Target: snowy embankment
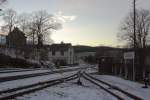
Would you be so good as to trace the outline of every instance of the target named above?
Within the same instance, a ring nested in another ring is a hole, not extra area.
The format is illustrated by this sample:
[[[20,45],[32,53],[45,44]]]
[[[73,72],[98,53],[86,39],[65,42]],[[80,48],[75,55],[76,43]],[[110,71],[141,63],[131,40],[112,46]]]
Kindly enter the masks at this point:
[[[97,73],[98,71],[98,66],[96,65],[92,65],[91,67],[86,69],[86,73]]]
[[[24,68],[12,68],[9,66],[4,66],[0,68],[0,71],[2,71],[5,70],[3,71],[8,70],[22,70]],[[9,69],[9,67],[10,67],[10,68]]]
[[[33,71],[28,71],[20,72],[6,73],[1,73],[0,75],[0,79],[1,77],[5,77],[14,76],[21,75],[34,74],[39,73],[50,72],[50,70],[31,70]]]
[[[62,84],[57,85],[52,87],[47,88],[43,90],[37,91],[37,92],[22,96],[23,97],[18,97],[17,100],[117,100],[117,99],[113,97],[113,96],[96,86],[89,82],[84,79],[81,78],[82,83],[83,81],[83,86],[78,85],[74,82],[77,82],[77,80],[69,81],[71,82],[66,82]]]
[[[143,84],[142,84],[135,82],[123,79],[118,77],[106,75],[92,75],[95,77],[106,82],[108,82],[108,83],[118,87],[128,92],[138,96],[142,98],[144,98],[144,100],[150,100],[150,87],[148,88],[141,88],[145,85]]]
[[[19,72],[23,71],[27,71],[40,70],[48,70],[48,67],[47,69],[45,68],[46,69],[42,68],[35,68],[37,69],[33,68],[27,68],[29,69],[25,68],[0,68],[0,74],[3,73],[9,73],[13,72],[17,72],[21,71]]]
[[[13,70],[0,70],[0,74],[5,73],[18,72],[20,72],[23,71],[21,72],[26,71],[32,71],[34,69],[25,69],[17,70],[13,69],[15,70],[11,69]]]
[[[77,71],[73,71],[71,72],[58,73],[54,74],[41,76],[29,78],[21,79],[12,81],[4,82],[0,83],[0,91],[14,88],[23,86],[30,85],[32,84],[41,82],[55,79],[67,76],[70,76],[76,73],[77,73]]]
[[[32,69],[31,71],[26,71],[25,69],[23,73],[23,71],[19,72],[3,73],[0,73],[0,78],[3,77],[15,76],[20,75],[24,75],[31,74],[42,73],[56,71],[65,70],[74,69],[83,68],[87,68],[84,66],[76,66],[78,67],[73,67],[72,69],[72,67],[57,69],[52,70],[50,69],[34,69],[36,70]],[[8,71],[8,70],[7,69],[7,71]]]

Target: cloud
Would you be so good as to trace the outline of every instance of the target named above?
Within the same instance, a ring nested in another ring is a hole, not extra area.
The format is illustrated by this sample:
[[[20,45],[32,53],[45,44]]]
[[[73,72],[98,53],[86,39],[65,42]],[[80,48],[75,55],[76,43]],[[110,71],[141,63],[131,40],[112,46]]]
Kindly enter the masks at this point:
[[[72,21],[76,19],[76,16],[62,16],[62,18],[66,21]]]
[[[78,16],[72,15],[68,16],[64,15],[63,14],[60,10],[59,12],[55,14],[55,16],[56,20],[66,23],[66,22],[70,22],[74,21],[77,17]]]

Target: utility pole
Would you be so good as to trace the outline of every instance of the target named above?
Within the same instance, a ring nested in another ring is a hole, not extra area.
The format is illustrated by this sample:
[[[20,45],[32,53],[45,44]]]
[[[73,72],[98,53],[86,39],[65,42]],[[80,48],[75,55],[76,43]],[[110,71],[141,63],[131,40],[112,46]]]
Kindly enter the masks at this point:
[[[136,0],[133,0],[133,6],[134,20],[134,56],[135,56],[136,52],[135,54],[136,44]],[[133,80],[135,80],[135,74],[136,76],[135,67],[135,57],[134,57],[133,62]]]
[[[136,0],[133,0],[133,7],[134,19],[134,50],[136,47]]]

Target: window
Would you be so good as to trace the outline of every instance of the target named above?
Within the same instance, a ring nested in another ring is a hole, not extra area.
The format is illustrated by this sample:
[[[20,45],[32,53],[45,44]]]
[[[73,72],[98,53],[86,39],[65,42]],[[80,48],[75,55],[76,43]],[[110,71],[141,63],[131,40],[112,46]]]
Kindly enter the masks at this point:
[[[64,51],[61,51],[61,55],[64,56]]]
[[[52,51],[52,55],[55,56],[55,51]]]

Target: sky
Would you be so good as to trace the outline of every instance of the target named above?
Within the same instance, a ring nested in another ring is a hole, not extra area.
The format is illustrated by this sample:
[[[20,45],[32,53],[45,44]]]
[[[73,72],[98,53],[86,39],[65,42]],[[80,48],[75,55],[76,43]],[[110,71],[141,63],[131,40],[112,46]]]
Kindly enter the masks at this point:
[[[59,43],[62,41],[66,43],[71,43],[74,45],[82,45],[97,46],[104,45],[111,46],[115,46],[122,45],[122,42],[118,40],[117,35],[119,28],[120,24],[127,15],[132,9],[132,1],[134,0],[8,0],[8,5],[4,8],[11,8],[15,10],[19,13],[27,12],[28,13],[39,10],[45,10],[51,14],[63,17],[65,19],[63,24],[63,28],[54,32],[51,36],[55,43]],[[148,9],[150,10],[150,0],[137,0],[137,8],[141,8]]]

